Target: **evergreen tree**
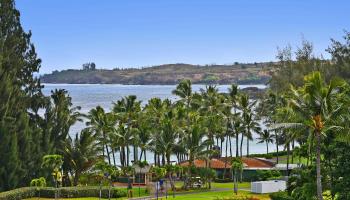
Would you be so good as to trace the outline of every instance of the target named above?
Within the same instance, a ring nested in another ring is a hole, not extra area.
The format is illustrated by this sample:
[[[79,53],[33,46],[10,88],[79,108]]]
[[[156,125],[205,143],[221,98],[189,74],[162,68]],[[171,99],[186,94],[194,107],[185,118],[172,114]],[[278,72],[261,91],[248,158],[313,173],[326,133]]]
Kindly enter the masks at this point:
[[[28,185],[27,181],[35,177],[38,169],[36,162],[41,151],[31,142],[41,136],[40,130],[35,122],[35,117],[41,105],[43,96],[41,92],[41,86],[39,80],[32,75],[39,70],[41,61],[37,58],[33,44],[30,41],[31,33],[26,33],[21,26],[19,13],[15,8],[14,0],[0,0],[0,98],[0,190],[6,190],[23,185]]]

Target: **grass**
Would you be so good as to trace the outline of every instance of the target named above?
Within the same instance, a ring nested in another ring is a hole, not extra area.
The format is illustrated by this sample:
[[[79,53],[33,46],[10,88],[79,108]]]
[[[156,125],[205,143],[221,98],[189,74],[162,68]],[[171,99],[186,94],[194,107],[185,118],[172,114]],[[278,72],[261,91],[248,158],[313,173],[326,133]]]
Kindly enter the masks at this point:
[[[292,163],[292,156],[290,156],[289,159],[289,163],[292,164],[299,164],[299,157],[295,156],[294,155],[294,159]],[[287,164],[287,155],[283,155],[285,156],[280,156],[279,159],[279,163],[283,164]],[[307,158],[301,157],[300,162],[300,164],[302,164],[306,165],[307,163]]]
[[[204,192],[193,194],[187,194],[176,196],[174,199],[171,195],[167,197],[169,198],[167,199],[186,200],[204,200],[202,199],[211,200],[224,198],[233,197],[254,197],[259,199],[260,200],[270,200],[269,195],[267,194],[257,195],[259,194],[253,194],[247,191],[239,191],[238,195],[237,196],[231,191],[212,191],[214,192],[207,191],[209,192]],[[91,197],[92,198],[67,198],[63,200],[96,200],[99,198],[95,198]],[[39,199],[46,200],[53,200],[51,199],[45,198],[41,198]],[[32,198],[30,199],[26,199],[29,200],[36,200],[39,198]],[[158,199],[165,199],[165,197],[161,198]]]
[[[222,183],[212,182],[211,184],[213,189],[218,188],[224,188],[228,189],[233,188],[233,182]],[[250,188],[250,182],[241,182],[243,183],[238,183],[238,187],[241,188]],[[181,188],[183,186],[183,182],[176,182],[175,185],[177,188]]]
[[[240,190],[238,196],[234,195],[233,192],[233,182],[224,183],[220,183],[212,182],[212,189],[229,189],[231,190],[223,191],[208,191],[207,189],[191,190],[185,192],[185,195],[183,191],[177,193],[182,193],[181,195],[179,194],[174,199],[179,200],[201,200],[206,199],[210,200],[217,199],[232,197],[244,197],[246,196],[251,197],[255,197],[261,200],[270,200],[269,195],[267,194],[259,195],[261,194],[252,194],[252,193],[248,191],[244,191]],[[250,189],[250,183],[248,182],[242,182],[244,183],[239,183],[239,189]],[[66,198],[63,200],[96,200],[99,198],[91,197],[89,198]],[[134,190],[134,197],[138,197],[138,192],[137,188],[133,188]],[[183,182],[176,182],[176,187],[181,187],[183,184]],[[170,191],[168,199],[173,199],[172,194]],[[50,200],[52,199],[46,198],[41,198],[39,199],[46,200]],[[30,199],[26,199],[29,200],[36,200],[39,198],[32,198]],[[126,199],[125,197],[123,198],[118,198],[121,199]],[[163,199],[165,199],[164,196]]]
[[[84,198],[61,198],[59,199],[70,200],[97,200],[100,198],[92,197],[86,197]],[[37,200],[39,199],[38,197],[34,197],[36,198],[24,199],[27,200]],[[41,200],[53,200],[55,199],[47,198],[40,198],[40,199]],[[120,199],[124,199],[122,198],[117,198]]]
[[[212,188],[233,188],[233,182],[223,183],[217,183],[213,182],[212,184]],[[250,188],[251,186],[250,182],[241,182],[243,183],[238,183],[238,188]]]
[[[269,195],[267,194],[259,195],[253,194],[247,191],[239,191],[238,195],[233,194],[233,191],[218,191],[214,192],[205,192],[194,194],[188,194],[175,197],[176,200],[204,200],[202,199],[211,200],[223,198],[234,197],[245,197],[243,196],[255,197],[261,200],[270,200]]]

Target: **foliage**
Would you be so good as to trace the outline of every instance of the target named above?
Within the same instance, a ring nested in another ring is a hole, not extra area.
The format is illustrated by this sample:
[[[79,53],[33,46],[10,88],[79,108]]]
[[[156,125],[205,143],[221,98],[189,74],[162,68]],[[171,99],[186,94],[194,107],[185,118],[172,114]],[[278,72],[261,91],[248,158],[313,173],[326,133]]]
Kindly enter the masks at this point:
[[[34,187],[22,187],[24,188],[19,188],[12,190],[0,193],[0,200],[20,200],[28,198],[35,197],[37,192],[37,189]]]
[[[260,181],[273,180],[280,179],[282,176],[281,172],[276,170],[257,170],[256,180]]]
[[[56,191],[57,189],[61,198],[68,198],[91,197],[99,197],[100,187],[95,187],[89,186],[91,187],[64,187],[56,189],[47,187],[41,188],[40,193],[40,197],[47,198],[54,198]],[[0,200],[18,200],[37,196],[38,192],[35,187],[28,187],[26,188],[20,188],[6,192],[0,193]],[[111,188],[110,191],[110,196],[114,198],[127,197],[126,189],[116,188]],[[102,198],[108,198],[109,194],[109,188],[103,187],[101,191],[102,193]]]
[[[30,186],[41,187],[46,187],[46,179],[43,177],[41,177],[37,179],[33,179],[30,183]]]
[[[43,154],[42,148],[36,146],[37,141],[41,141],[42,137],[40,124],[38,122],[38,110],[43,107],[45,101],[41,89],[40,80],[33,75],[39,71],[41,60],[37,57],[34,45],[30,42],[31,32],[25,32],[20,23],[20,14],[15,8],[15,3],[11,0],[2,0],[0,4],[0,83],[0,176],[0,191],[7,190],[17,187],[28,185],[31,179],[39,176],[40,160]]]
[[[65,161],[69,167],[74,173],[74,178],[73,185],[77,186],[80,175],[86,171],[92,168],[95,163],[98,162],[101,150],[100,146],[96,141],[96,137],[90,133],[88,129],[84,129],[80,134],[76,134],[76,136],[74,140],[69,136],[65,143],[64,153],[63,151]]]
[[[269,195],[271,199],[272,200],[294,200],[294,198],[290,196],[289,196],[287,192],[275,192],[277,193],[273,193]]]
[[[165,177],[167,172],[166,168],[160,167],[156,167],[156,166],[152,168],[152,172],[154,173],[157,180],[159,180]]]

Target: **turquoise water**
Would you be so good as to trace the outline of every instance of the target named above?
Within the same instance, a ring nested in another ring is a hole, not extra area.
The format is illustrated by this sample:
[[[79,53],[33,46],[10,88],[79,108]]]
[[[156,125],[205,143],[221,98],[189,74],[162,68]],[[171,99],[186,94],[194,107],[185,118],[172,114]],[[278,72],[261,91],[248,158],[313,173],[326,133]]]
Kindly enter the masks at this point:
[[[103,107],[107,112],[113,107],[112,103],[127,95],[136,95],[139,100],[141,100],[143,105],[147,103],[148,100],[154,97],[158,97],[162,99],[168,98],[176,101],[176,96],[172,95],[171,92],[177,86],[173,85],[128,85],[106,84],[44,84],[45,86],[43,90],[44,94],[49,95],[51,90],[58,89],[66,89],[72,98],[74,106],[81,106],[81,113],[88,113],[89,110],[99,105]],[[256,140],[250,143],[250,153],[264,153],[266,150],[266,144],[256,144]],[[70,135],[73,135],[85,127],[84,123],[77,123],[70,129]],[[219,85],[218,88],[220,92],[227,92],[229,85]],[[252,87],[265,88],[265,85],[239,85],[240,88]],[[201,87],[205,89],[205,85],[193,85],[193,91],[199,91]],[[151,163],[154,156],[150,155],[147,157]],[[270,145],[269,150],[274,151],[274,145]],[[231,141],[234,148],[235,140]],[[245,152],[245,147],[242,148]],[[116,155],[118,159],[119,154]]]

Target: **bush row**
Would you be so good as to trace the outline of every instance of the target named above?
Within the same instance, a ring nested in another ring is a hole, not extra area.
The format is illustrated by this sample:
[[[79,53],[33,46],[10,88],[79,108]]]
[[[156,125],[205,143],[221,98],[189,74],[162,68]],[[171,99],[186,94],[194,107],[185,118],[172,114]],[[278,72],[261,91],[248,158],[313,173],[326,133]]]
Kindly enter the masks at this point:
[[[289,196],[287,192],[275,192],[277,193],[273,193],[269,195],[271,199],[272,200],[294,200],[294,198],[290,196]]]
[[[19,200],[29,198],[36,196],[36,192],[37,192],[35,187],[22,187],[24,188],[20,188],[4,192],[0,193],[0,200]]]
[[[261,154],[250,154],[249,157],[261,157],[266,158],[266,157],[270,158],[275,157],[277,156],[277,152],[271,152],[268,154],[265,153]],[[279,156],[283,156],[287,155],[287,151],[279,151],[278,154]],[[292,151],[289,153],[292,154]]]
[[[36,197],[55,198],[56,189],[49,187],[38,189],[34,187],[27,187],[25,188],[20,188],[6,192],[0,193],[0,200],[18,200],[32,197]],[[66,187],[58,188],[57,191],[60,197],[65,198],[91,197],[99,197],[99,187],[92,186],[94,187]],[[127,192],[125,189],[117,188],[111,188],[110,192],[111,198],[127,197]],[[108,198],[109,192],[108,187],[103,187],[101,193],[103,198]]]

